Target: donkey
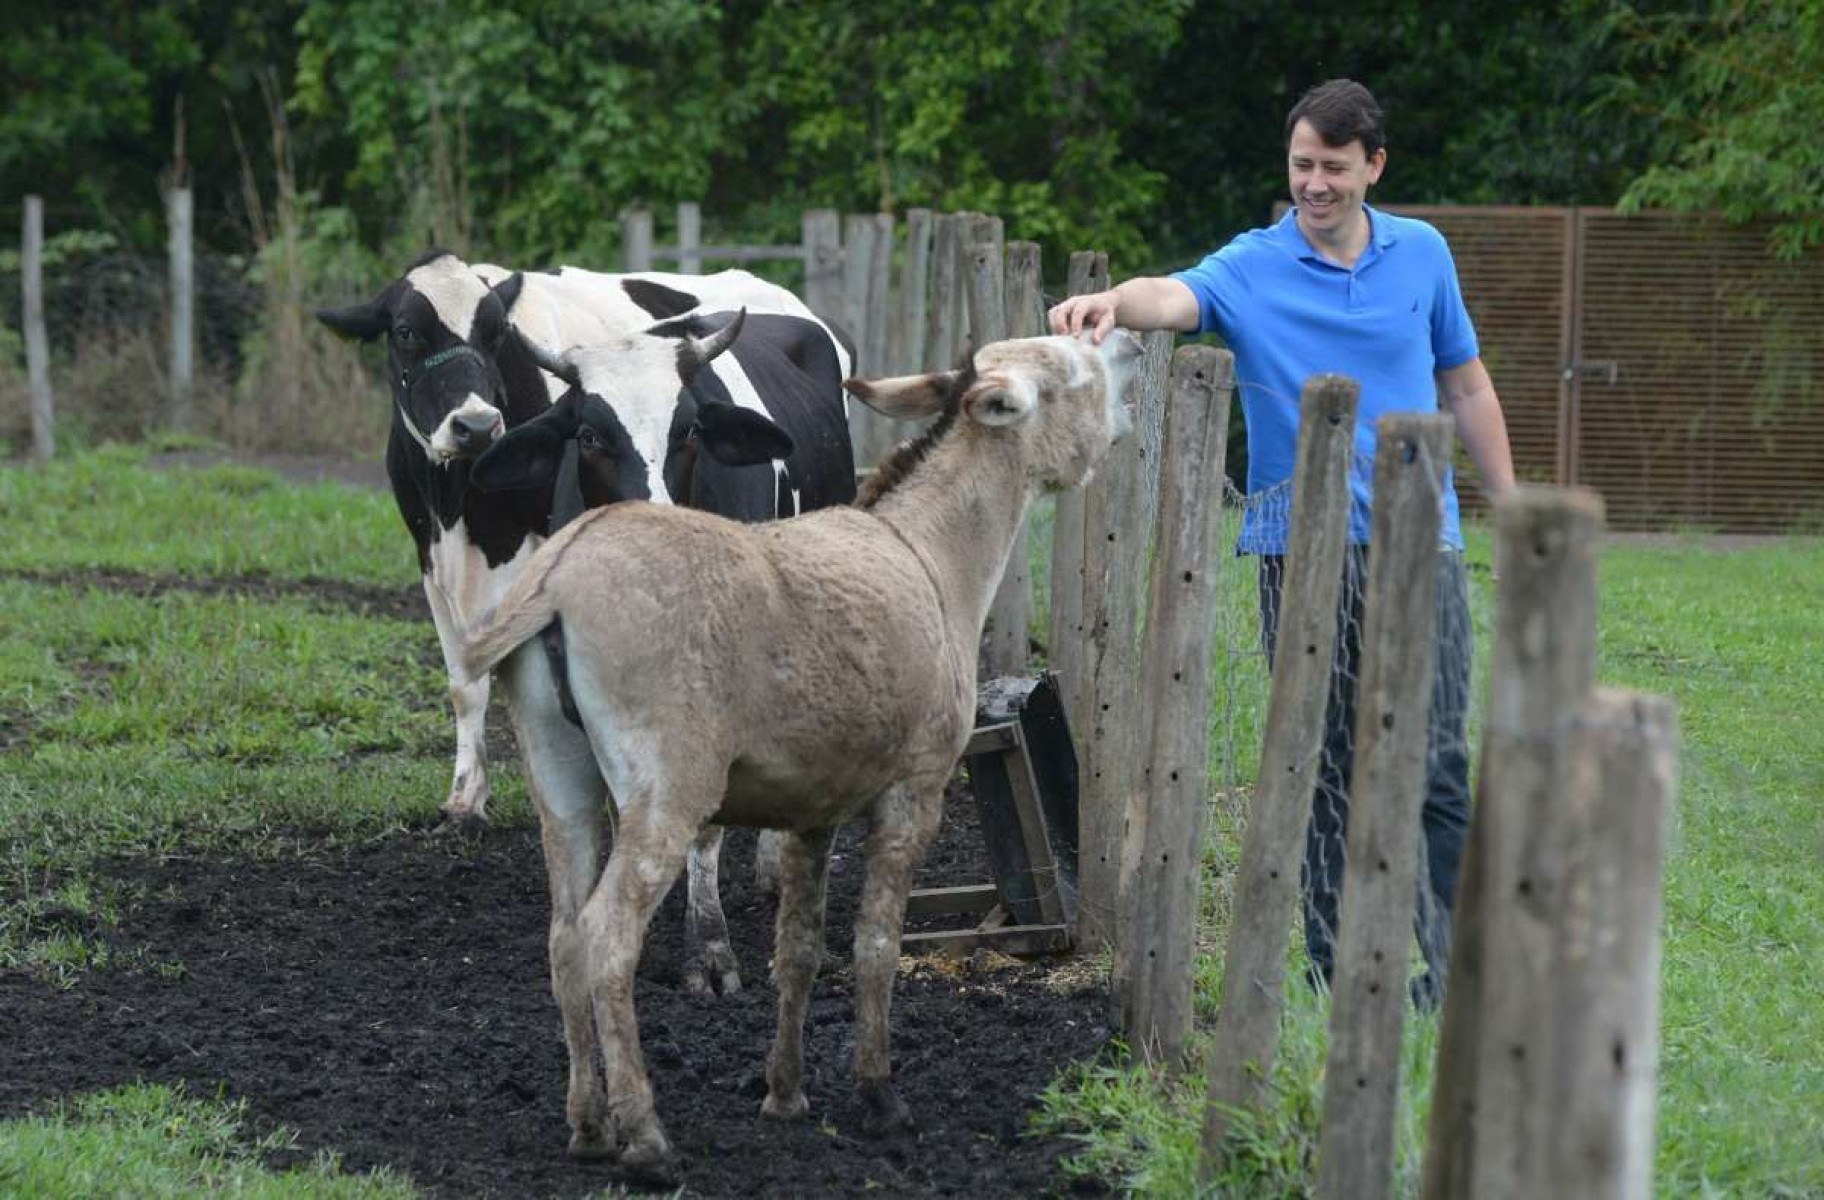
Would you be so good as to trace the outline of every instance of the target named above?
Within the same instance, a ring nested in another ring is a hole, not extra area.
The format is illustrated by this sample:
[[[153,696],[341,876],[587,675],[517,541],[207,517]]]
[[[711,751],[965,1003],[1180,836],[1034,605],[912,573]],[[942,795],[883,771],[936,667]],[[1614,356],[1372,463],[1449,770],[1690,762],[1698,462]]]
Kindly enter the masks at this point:
[[[959,371],[845,383],[853,395],[891,418],[942,415],[927,434],[894,453],[855,508],[831,508],[772,524],[746,525],[694,510],[633,502],[592,510],[552,538],[466,640],[462,660],[471,675],[542,661],[539,633],[560,621],[576,705],[620,815],[610,858],[584,903],[552,914],[552,977],[568,1043],[570,1153],[663,1173],[675,1159],[655,1109],[635,1024],[632,987],[645,929],[699,831],[711,822],[785,831],[774,961],[780,1001],[762,1115],[781,1119],[805,1115],[802,1026],[823,949],[828,856],[836,829],[858,815],[870,820],[853,958],[858,1032],[854,1071],[872,1131],[890,1130],[911,1120],[889,1077],[888,1012],[910,879],[939,823],[943,790],[972,731],[977,646],[992,598],[1029,504],[1039,489],[1079,485],[1131,422],[1121,395],[1138,372],[1140,344],[1123,330],[1100,343],[1059,336],[990,343]],[[553,874],[572,862],[548,816],[544,848]],[[584,884],[553,891],[582,896]]]

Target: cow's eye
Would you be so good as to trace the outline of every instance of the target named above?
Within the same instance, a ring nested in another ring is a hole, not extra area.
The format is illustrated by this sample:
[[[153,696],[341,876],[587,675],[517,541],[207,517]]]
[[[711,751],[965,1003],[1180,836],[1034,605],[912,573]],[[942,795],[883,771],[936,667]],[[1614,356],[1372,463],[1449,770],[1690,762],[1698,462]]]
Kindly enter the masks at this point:
[[[600,450],[604,444],[602,437],[594,428],[587,426],[582,426],[579,431],[577,437],[579,448],[585,451],[594,452]]]
[[[400,350],[411,353],[416,353],[424,349],[424,340],[418,333],[407,324],[402,323],[395,326],[392,332],[394,340]]]

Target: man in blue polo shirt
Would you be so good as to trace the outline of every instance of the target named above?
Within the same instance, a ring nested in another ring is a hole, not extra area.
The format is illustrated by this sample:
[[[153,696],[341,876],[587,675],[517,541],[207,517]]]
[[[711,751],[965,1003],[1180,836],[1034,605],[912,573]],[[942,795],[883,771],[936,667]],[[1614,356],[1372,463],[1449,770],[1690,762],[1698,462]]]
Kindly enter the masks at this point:
[[[1289,504],[1258,502],[1290,482],[1295,462],[1301,389],[1309,376],[1327,371],[1350,376],[1360,383],[1349,553],[1324,752],[1308,830],[1303,885],[1307,947],[1314,974],[1327,982],[1333,966],[1348,811],[1347,797],[1377,421],[1392,412],[1449,411],[1488,496],[1512,486],[1513,467],[1502,409],[1482,360],[1447,244],[1432,225],[1371,209],[1365,198],[1386,167],[1382,110],[1365,87],[1350,80],[1333,80],[1306,91],[1287,117],[1288,177],[1293,208],[1277,224],[1241,234],[1192,268],[1163,277],[1137,277],[1107,291],[1069,298],[1049,311],[1052,330],[1101,338],[1115,327],[1219,333],[1233,352],[1247,430],[1250,498],[1237,553],[1257,555],[1263,641],[1270,659],[1274,652]],[[1442,982],[1469,803],[1466,721],[1471,639],[1456,492],[1447,475],[1437,579],[1439,651],[1431,714],[1426,797],[1422,810],[1427,885],[1421,891],[1417,932],[1429,972],[1413,989],[1416,1002],[1435,1005]]]

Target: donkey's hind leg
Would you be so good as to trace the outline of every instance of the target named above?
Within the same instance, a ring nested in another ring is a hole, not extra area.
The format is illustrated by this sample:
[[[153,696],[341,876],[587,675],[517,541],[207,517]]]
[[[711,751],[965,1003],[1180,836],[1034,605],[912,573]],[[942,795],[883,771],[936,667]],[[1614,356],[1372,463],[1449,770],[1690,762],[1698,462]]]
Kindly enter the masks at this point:
[[[779,990],[777,1034],[767,1064],[768,1093],[761,1108],[763,1116],[785,1119],[800,1117],[809,1109],[803,1090],[803,1026],[809,997],[823,956],[826,889],[833,829],[786,835],[782,838],[774,968]]]

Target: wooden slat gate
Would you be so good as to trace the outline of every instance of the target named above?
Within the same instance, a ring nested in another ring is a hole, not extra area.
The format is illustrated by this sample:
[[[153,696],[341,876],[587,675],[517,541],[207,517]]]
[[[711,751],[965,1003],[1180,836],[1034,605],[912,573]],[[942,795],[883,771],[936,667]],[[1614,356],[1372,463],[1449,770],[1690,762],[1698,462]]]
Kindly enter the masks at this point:
[[[1471,313],[1505,408],[1518,471],[1522,479],[1591,486],[1606,496],[1610,527],[1620,530],[1700,529],[1742,534],[1816,530],[1824,519],[1824,258],[1782,264],[1769,257],[1765,226],[1732,226],[1715,218],[1656,213],[1622,216],[1608,209],[1389,206],[1437,225],[1450,241]],[[1480,503],[1473,486],[1463,486],[1465,507]]]

